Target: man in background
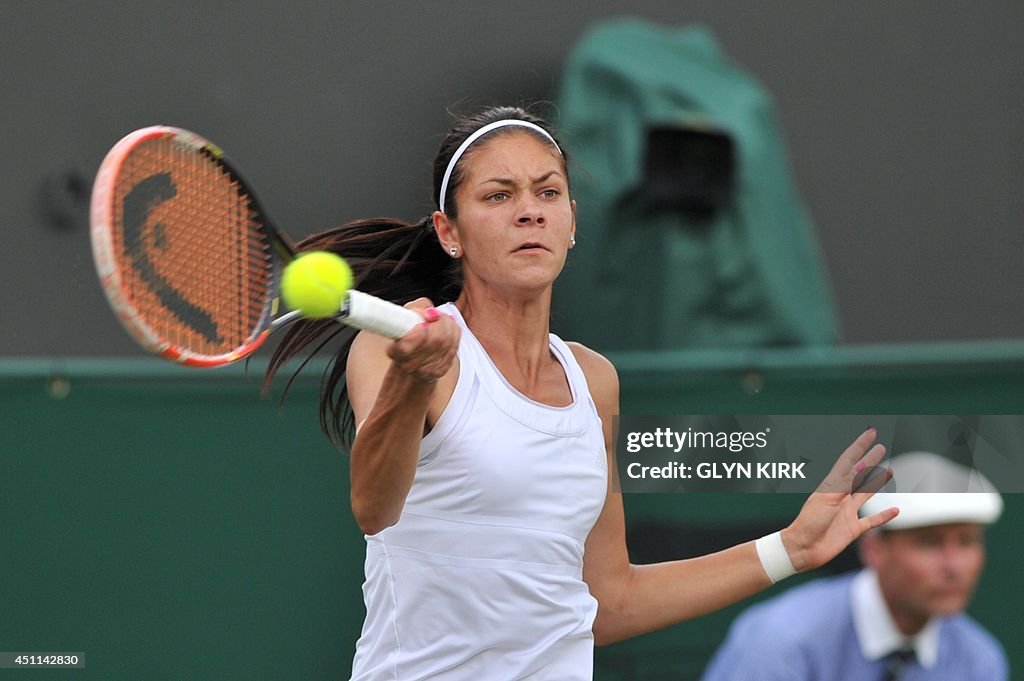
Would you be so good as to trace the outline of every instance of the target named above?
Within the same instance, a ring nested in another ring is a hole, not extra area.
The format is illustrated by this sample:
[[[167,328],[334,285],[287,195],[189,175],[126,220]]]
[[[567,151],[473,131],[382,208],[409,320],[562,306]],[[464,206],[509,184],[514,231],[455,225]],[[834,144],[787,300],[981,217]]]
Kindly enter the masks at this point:
[[[734,623],[727,638],[705,671],[702,681],[914,681],[918,680],[1005,681],[1008,677],[1006,656],[995,638],[963,612],[973,593],[985,561],[984,526],[997,520],[1002,511],[1002,499],[991,483],[977,472],[934,454],[914,451],[891,459],[896,488],[907,491],[878,493],[860,509],[863,516],[896,505],[901,513],[885,526],[862,536],[858,549],[865,568],[858,573],[812,581],[747,609]]]

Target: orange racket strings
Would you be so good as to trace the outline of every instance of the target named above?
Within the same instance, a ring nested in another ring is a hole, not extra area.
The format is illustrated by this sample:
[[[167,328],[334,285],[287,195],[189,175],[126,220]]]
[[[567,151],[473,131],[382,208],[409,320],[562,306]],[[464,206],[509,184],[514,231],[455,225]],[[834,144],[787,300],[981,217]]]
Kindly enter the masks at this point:
[[[228,354],[249,343],[270,321],[264,318],[270,285],[270,244],[247,193],[225,167],[203,151],[161,136],[141,142],[125,159],[114,189],[113,239],[116,263],[121,273],[123,293],[152,331],[173,346],[199,355],[216,356]]]

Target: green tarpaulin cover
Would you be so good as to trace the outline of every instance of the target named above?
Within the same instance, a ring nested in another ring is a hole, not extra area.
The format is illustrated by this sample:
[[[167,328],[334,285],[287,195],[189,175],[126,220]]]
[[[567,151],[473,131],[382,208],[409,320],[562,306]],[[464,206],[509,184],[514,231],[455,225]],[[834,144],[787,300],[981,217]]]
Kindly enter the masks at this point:
[[[559,126],[573,159],[573,193],[578,203],[577,244],[556,287],[552,328],[561,335],[587,343],[599,350],[830,344],[838,334],[832,293],[826,279],[811,224],[791,180],[770,97],[756,80],[729,62],[708,30],[700,27],[669,28],[637,20],[619,20],[592,28],[570,54],[559,95]],[[714,128],[732,136],[736,162],[734,199],[707,222],[700,224],[681,212],[644,212],[627,200],[642,182],[647,127],[668,124]]]

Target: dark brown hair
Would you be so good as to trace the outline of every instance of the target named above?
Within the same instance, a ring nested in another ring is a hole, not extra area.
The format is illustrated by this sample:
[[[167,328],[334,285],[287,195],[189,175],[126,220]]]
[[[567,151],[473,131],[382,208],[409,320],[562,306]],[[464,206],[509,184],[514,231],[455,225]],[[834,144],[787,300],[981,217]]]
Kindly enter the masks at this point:
[[[461,265],[444,252],[438,241],[430,215],[415,223],[389,218],[376,218],[348,223],[308,237],[297,244],[297,251],[325,250],[336,253],[347,260],[355,273],[354,288],[401,305],[421,297],[427,297],[436,304],[457,299],[462,287]],[[337,339],[341,345],[330,357],[321,382],[319,409],[321,427],[334,445],[349,448],[354,438],[354,419],[348,400],[345,372],[350,348],[356,332],[331,319],[323,320],[301,320],[291,325],[272,354],[264,378],[264,388],[268,389],[279,370],[291,359],[312,348],[286,384],[282,401],[297,376],[314,356]],[[458,117],[442,142],[433,162],[433,204],[437,205],[440,188],[448,163],[460,145],[475,131],[492,122],[508,119],[529,121],[554,134],[549,123],[519,107],[492,107],[470,116]],[[463,180],[463,160],[472,154],[472,146],[460,159],[449,178],[446,213],[453,218],[457,217],[456,193]],[[482,138],[488,140],[504,134],[527,133],[546,143],[551,142],[537,132],[521,126],[498,129]],[[568,163],[563,151],[563,164],[568,175]]]

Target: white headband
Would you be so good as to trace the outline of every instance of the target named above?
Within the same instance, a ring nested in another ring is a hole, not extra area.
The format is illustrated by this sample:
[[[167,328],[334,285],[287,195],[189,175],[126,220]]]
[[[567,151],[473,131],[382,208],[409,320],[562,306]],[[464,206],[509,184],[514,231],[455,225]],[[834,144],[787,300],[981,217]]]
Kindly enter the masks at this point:
[[[498,128],[508,126],[516,126],[527,127],[540,133],[549,140],[562,155],[561,150],[553,138],[546,130],[535,124],[527,121],[515,119],[505,119],[491,123],[480,128],[473,133],[460,145],[451,158],[447,166],[442,182],[439,195],[439,207],[441,212],[445,212],[445,202],[449,180],[456,164],[465,151],[480,137]]]

